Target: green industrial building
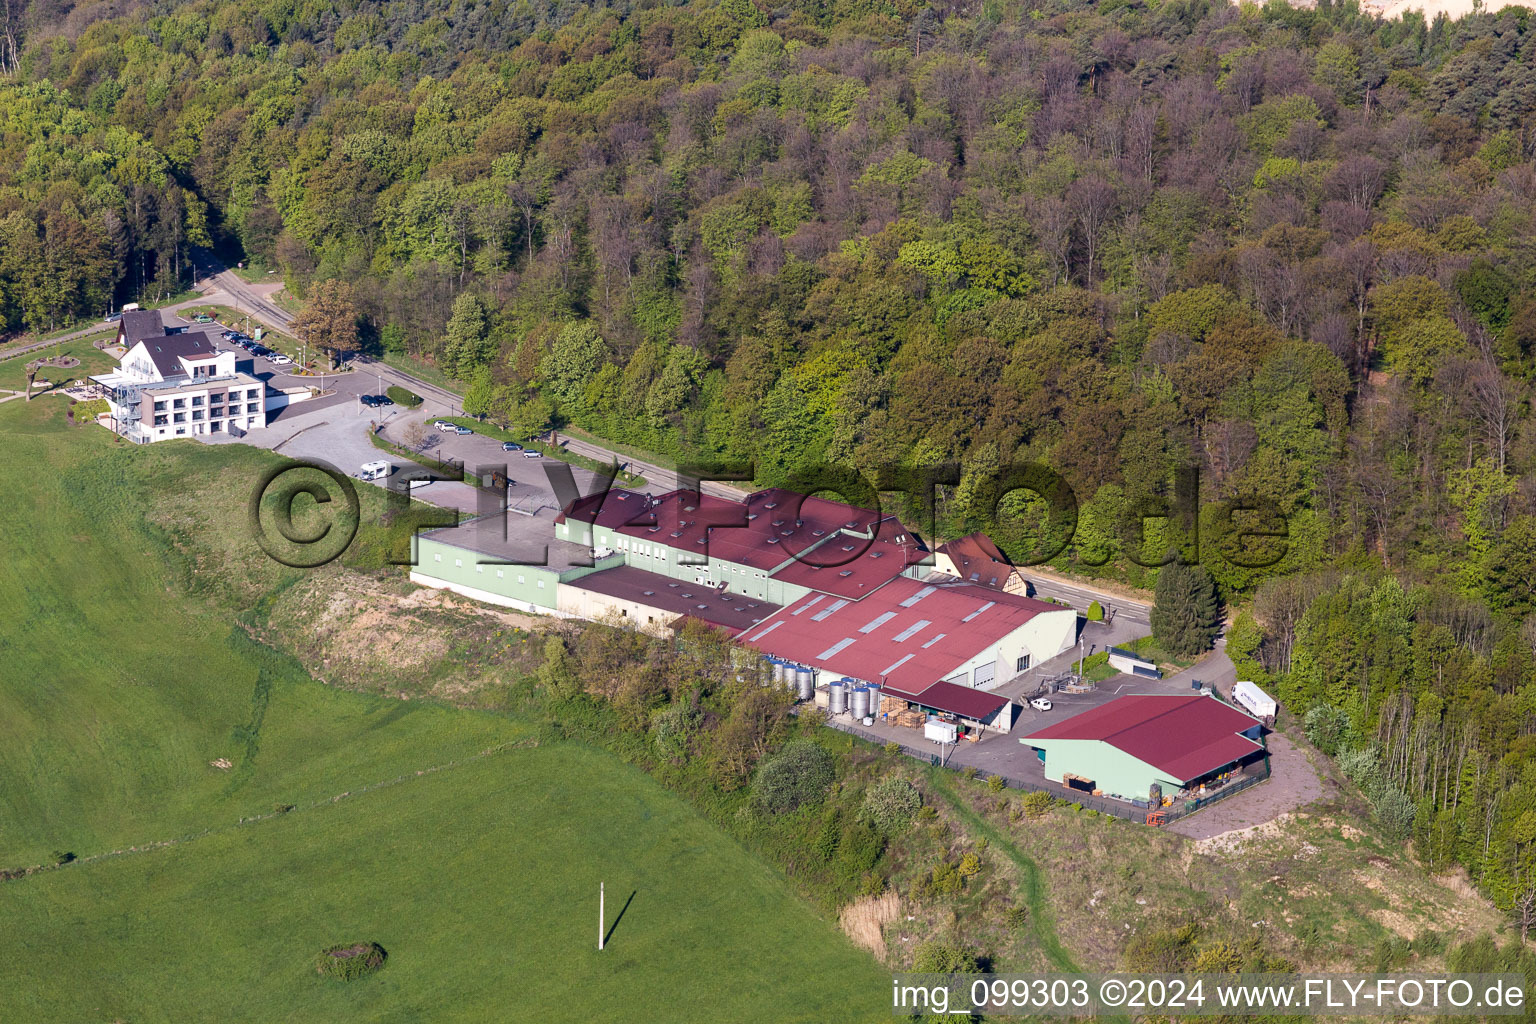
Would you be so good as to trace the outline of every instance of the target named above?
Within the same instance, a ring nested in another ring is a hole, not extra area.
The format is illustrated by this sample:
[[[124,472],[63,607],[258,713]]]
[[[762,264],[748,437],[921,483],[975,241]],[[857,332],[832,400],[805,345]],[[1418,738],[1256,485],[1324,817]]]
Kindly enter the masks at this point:
[[[1248,765],[1265,760],[1262,723],[1213,696],[1191,695],[1127,695],[1020,738],[1020,743],[1035,749],[1047,779],[1075,790],[1143,802],[1156,785],[1165,796],[1216,786]]]

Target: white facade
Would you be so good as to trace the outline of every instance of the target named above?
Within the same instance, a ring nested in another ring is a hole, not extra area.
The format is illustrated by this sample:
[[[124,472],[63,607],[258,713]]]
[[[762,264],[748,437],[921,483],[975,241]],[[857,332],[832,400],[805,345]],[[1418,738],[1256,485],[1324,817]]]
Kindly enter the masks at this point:
[[[264,381],[236,371],[236,354],[207,350],[157,359],[150,351],[149,345],[174,343],[178,336],[169,335],[139,341],[125,354],[117,371],[92,378],[106,388],[112,428],[128,439],[140,443],[221,433],[238,433],[267,426],[267,389]]]
[[[1039,613],[997,642],[977,652],[963,665],[945,677],[944,681],[988,690],[1007,682],[1018,675],[1069,649],[1076,637],[1076,612],[1068,607],[1060,610]]]

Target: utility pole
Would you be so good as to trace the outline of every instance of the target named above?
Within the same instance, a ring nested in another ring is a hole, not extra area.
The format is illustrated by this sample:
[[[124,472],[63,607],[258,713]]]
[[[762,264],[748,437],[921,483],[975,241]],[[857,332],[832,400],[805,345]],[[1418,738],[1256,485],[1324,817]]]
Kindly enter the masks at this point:
[[[600,882],[599,932],[598,939],[598,948],[600,952],[604,949],[605,934],[604,883]]]

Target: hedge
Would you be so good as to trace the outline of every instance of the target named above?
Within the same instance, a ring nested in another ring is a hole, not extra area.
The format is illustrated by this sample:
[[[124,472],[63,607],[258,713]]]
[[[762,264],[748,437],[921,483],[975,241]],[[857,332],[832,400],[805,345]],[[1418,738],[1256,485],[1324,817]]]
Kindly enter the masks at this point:
[[[392,385],[386,388],[385,395],[398,405],[408,408],[414,408],[420,406],[423,401],[421,397],[403,388]]]

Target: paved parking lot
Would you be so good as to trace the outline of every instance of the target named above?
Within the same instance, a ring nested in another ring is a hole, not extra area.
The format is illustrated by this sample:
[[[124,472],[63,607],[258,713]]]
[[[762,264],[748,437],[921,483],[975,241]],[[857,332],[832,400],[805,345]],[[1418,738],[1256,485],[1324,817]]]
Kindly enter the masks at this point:
[[[546,458],[523,458],[520,453],[502,452],[500,442],[479,434],[462,435],[440,432],[430,426],[434,415],[421,409],[407,411],[398,406],[366,407],[358,399],[359,394],[373,394],[362,375],[326,380],[339,386],[334,394],[293,404],[271,413],[268,427],[237,437],[221,434],[203,435],[197,439],[214,444],[243,443],[274,450],[291,457],[323,462],[354,478],[364,463],[386,461],[392,465],[391,478],[398,480],[401,471],[419,472],[419,464],[375,447],[369,439],[370,430],[380,430],[384,438],[402,446],[415,436],[412,424],[421,424],[422,453],[434,459],[461,461],[470,472],[484,468],[487,480],[490,472],[504,467],[510,480],[507,505],[524,513],[557,512],[562,504],[551,476],[571,472],[571,482],[583,495],[592,489],[597,474]],[[457,509],[467,515],[479,515],[494,506],[467,484],[441,481],[414,490],[413,495],[432,504]],[[259,365],[264,360],[252,360],[254,372],[274,387],[293,387],[303,382],[317,384],[317,380],[275,374]]]

